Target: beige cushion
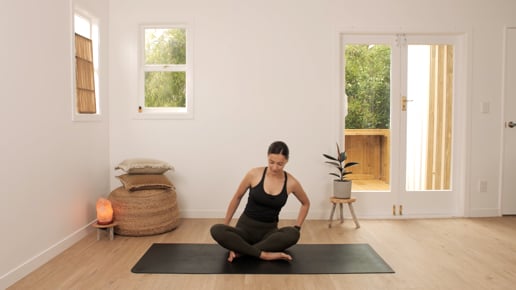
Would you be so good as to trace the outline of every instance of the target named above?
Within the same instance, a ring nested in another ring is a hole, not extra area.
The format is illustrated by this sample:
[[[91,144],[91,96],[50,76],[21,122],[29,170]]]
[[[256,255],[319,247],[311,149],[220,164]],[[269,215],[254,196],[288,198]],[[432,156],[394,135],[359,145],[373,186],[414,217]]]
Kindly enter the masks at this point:
[[[151,189],[167,189],[174,188],[172,183],[165,175],[159,174],[126,174],[119,176],[117,176],[126,190],[131,191]]]
[[[162,161],[154,159],[144,158],[133,158],[131,159],[127,159],[123,161],[114,168],[119,169],[124,171],[129,174],[162,174],[169,170],[175,170],[169,163]]]

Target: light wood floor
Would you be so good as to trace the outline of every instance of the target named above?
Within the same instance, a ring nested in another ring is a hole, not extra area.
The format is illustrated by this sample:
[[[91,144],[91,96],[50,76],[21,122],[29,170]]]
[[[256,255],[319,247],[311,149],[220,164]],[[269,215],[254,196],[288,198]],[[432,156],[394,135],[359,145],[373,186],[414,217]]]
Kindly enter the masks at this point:
[[[106,239],[97,241],[94,232],[8,289],[227,289],[231,290],[250,289],[442,289],[515,289],[516,281],[516,217],[501,218],[382,220],[361,220],[361,229],[355,229],[352,222],[348,220],[329,229],[325,220],[307,221],[303,228],[300,243],[369,243],[397,273],[393,274],[313,275],[203,275],[133,274],[129,271],[153,242],[180,243],[213,243],[208,231],[211,224],[220,221],[213,219],[187,219],[173,232],[149,237],[128,237],[116,236],[112,242]]]

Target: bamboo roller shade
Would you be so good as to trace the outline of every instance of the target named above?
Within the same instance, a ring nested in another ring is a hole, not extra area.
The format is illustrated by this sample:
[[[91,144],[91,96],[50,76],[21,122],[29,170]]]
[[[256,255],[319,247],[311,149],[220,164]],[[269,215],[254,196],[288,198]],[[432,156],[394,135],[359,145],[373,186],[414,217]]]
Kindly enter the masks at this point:
[[[96,101],[95,92],[94,75],[93,58],[92,41],[89,39],[78,34],[75,34],[76,68],[76,88],[77,108],[77,112],[88,114],[96,113]]]

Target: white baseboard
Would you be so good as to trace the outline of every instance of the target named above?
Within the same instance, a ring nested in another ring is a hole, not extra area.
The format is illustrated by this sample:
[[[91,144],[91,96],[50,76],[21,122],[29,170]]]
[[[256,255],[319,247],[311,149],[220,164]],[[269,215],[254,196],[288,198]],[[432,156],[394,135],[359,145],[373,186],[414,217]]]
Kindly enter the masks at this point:
[[[90,226],[94,221],[83,227],[66,237],[62,240],[18,266],[7,272],[7,273],[0,277],[0,289],[5,289],[13,284],[61,253],[74,244],[95,230]]]
[[[501,216],[501,212],[499,208],[478,208],[474,209],[474,208],[469,210],[469,217],[494,217]]]

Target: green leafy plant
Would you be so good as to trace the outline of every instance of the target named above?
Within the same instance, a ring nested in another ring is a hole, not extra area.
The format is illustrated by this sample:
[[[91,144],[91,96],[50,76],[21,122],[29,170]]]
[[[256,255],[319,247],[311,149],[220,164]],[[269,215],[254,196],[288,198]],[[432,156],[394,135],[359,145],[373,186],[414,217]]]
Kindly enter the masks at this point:
[[[390,120],[391,58],[391,49],[389,45],[349,44],[345,46],[345,93],[348,98],[348,110],[345,120],[346,129],[384,129],[389,128]]]
[[[352,173],[351,171],[347,171],[346,169],[352,166],[359,164],[360,163],[354,162],[346,162],[347,158],[347,155],[345,151],[340,151],[340,146],[339,148],[338,142],[336,145],[337,153],[335,157],[327,154],[323,154],[323,156],[329,160],[331,161],[327,161],[325,162],[333,166],[338,169],[338,173],[332,172],[329,173],[330,175],[335,176],[341,181],[347,181],[346,176]]]

